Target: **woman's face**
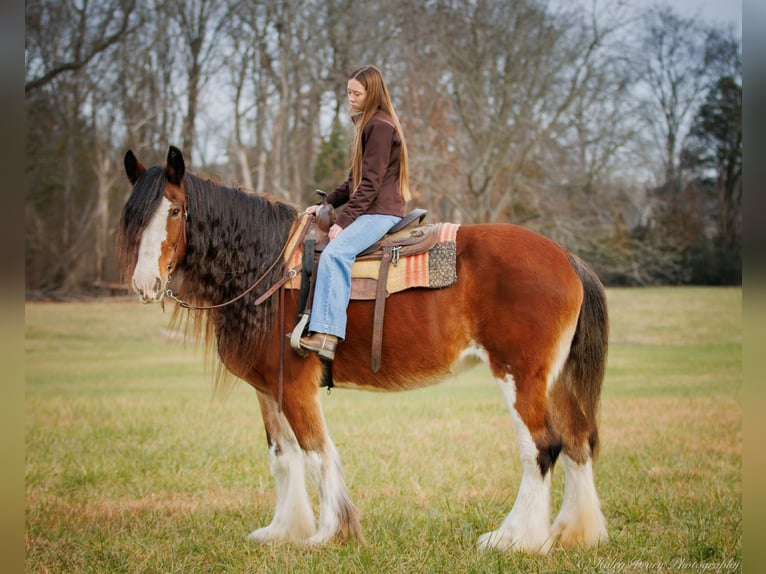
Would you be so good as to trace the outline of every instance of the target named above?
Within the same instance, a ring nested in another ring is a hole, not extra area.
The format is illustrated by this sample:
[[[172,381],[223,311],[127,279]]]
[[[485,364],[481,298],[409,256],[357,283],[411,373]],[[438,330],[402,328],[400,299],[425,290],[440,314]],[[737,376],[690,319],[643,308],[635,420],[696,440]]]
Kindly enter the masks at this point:
[[[353,112],[360,112],[364,110],[365,103],[367,95],[367,91],[361,83],[353,78],[348,80],[347,89],[347,93],[350,106]]]

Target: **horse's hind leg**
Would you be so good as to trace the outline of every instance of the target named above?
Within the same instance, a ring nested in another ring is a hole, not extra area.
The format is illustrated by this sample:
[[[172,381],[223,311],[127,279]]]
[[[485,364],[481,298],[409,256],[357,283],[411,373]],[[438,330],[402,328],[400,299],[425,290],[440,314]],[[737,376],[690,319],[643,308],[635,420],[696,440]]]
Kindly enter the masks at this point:
[[[495,548],[547,553],[552,543],[550,536],[550,497],[552,468],[558,454],[558,439],[550,433],[545,416],[546,404],[544,384],[539,384],[533,392],[528,385],[521,386],[525,391],[517,397],[517,385],[512,376],[508,375],[504,378],[498,378],[498,384],[505,398],[517,429],[522,467],[522,477],[515,502],[510,512],[498,529],[480,536],[478,543],[480,549]]]
[[[314,534],[314,517],[306,487],[303,454],[294,433],[284,416],[278,412],[277,405],[271,396],[257,392],[269,445],[271,472],[275,481],[276,499],[276,507],[273,519],[270,525],[256,530],[249,534],[248,538],[261,543],[269,543],[306,540]]]
[[[595,546],[607,540],[606,522],[602,513],[595,485],[592,464],[594,451],[598,441],[596,420],[588,420],[575,397],[561,378],[551,390],[551,405],[556,426],[561,433],[563,449],[562,459],[565,473],[565,483],[563,501],[560,511],[554,522],[551,532],[552,538],[557,539],[564,546]]]
[[[605,374],[608,343],[608,314],[603,286],[592,271],[574,256],[570,256],[570,262],[580,279],[583,287],[583,302],[580,309],[576,334],[572,341],[569,355],[562,369],[549,389],[550,414],[554,426],[561,437],[563,452],[562,458],[565,468],[565,486],[562,506],[550,533],[565,546],[581,545],[594,546],[607,540],[606,526],[596,491],[593,474],[593,460],[598,448],[598,414],[601,390]]]

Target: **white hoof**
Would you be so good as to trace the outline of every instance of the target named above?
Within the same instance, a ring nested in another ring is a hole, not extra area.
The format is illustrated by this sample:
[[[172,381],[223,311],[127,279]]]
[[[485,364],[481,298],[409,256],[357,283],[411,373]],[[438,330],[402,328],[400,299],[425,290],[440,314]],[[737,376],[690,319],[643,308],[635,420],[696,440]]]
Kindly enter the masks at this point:
[[[599,512],[583,518],[576,522],[571,522],[560,518],[555,521],[551,531],[551,537],[565,547],[576,547],[574,546],[595,547],[608,541],[608,537],[605,520],[602,514]]]
[[[608,538],[605,519],[601,510],[593,478],[592,461],[590,460],[583,464],[576,463],[566,455],[562,455],[566,475],[564,498],[561,509],[553,524],[551,531],[552,537],[565,547],[581,546],[586,547],[594,547],[607,541]]]
[[[312,546],[323,546],[331,542],[334,537],[333,535],[329,535],[321,532],[318,532],[307,540],[307,545]]]
[[[248,534],[247,539],[261,544],[282,543],[287,541],[290,539],[285,528],[278,528],[271,525],[266,527],[260,528]]]
[[[286,527],[278,526],[272,524],[266,527],[260,528],[248,534],[247,539],[262,544],[279,544],[289,542],[304,542],[310,536],[310,532],[303,534],[290,533]]]
[[[494,549],[503,551],[508,550],[527,552],[532,553],[547,554],[550,550],[552,543],[551,539],[547,537],[543,540],[527,540],[520,536],[516,536],[511,532],[500,529],[495,531],[483,534],[479,538],[477,544],[479,550],[484,551]]]

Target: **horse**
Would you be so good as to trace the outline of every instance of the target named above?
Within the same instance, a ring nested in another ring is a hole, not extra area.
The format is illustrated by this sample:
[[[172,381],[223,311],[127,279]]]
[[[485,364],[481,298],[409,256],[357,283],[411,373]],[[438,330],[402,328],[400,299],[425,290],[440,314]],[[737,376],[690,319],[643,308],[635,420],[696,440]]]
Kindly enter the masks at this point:
[[[347,335],[331,364],[332,384],[337,388],[401,391],[433,384],[481,361],[487,364],[513,418],[518,437],[522,475],[513,507],[496,530],[480,535],[477,547],[545,554],[555,545],[593,547],[609,539],[595,484],[593,464],[599,447],[598,416],[608,347],[608,316],[604,286],[591,268],[577,256],[540,234],[510,223],[459,225],[456,236],[456,283],[440,289],[411,289],[388,295],[379,370],[369,367],[374,301],[349,302]],[[302,356],[285,346],[286,336],[297,322],[298,291],[275,289],[284,273],[285,247],[299,218],[306,215],[298,207],[268,194],[228,186],[188,171],[181,150],[170,145],[164,166],[145,167],[129,149],[123,163],[132,189],[120,215],[117,246],[121,271],[143,303],[162,303],[171,297],[190,328],[217,352],[219,369],[232,379],[240,378],[255,389],[263,420],[277,500],[272,521],[247,535],[254,542],[311,545],[365,542],[357,510],[351,498],[337,450],[329,434],[318,394],[326,381],[329,365],[313,353]],[[559,512],[551,524],[551,479],[554,465],[560,457],[565,468],[564,494]],[[319,500],[318,518],[314,515],[306,483],[307,475],[316,482]]]

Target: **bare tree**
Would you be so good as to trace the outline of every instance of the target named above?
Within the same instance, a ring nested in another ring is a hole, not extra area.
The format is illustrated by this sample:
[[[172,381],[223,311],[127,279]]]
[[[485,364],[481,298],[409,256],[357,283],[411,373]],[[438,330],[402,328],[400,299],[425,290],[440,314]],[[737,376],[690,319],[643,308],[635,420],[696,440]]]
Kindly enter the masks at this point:
[[[119,42],[129,33],[131,16],[136,6],[136,0],[84,1],[80,3],[43,0],[30,0],[25,3],[26,13],[25,17],[27,41],[26,47],[27,75],[24,88],[27,93],[45,86],[62,74],[79,71],[86,67],[94,58]],[[67,34],[68,38],[52,33],[54,29]]]
[[[697,174],[684,170],[683,157],[692,142],[689,137],[694,135],[693,121],[704,100],[719,79],[721,70],[733,60],[735,68],[738,52],[737,45],[722,41],[723,35],[702,25],[698,19],[680,17],[671,6],[659,6],[646,11],[633,59],[640,82],[637,94],[643,105],[642,119],[652,135],[659,155],[651,158],[660,169],[658,185],[650,191],[652,213],[641,238],[643,250],[652,253],[651,262],[655,267],[654,277],[668,282],[685,282],[691,280],[693,267],[690,262],[707,242],[708,201],[704,197],[706,187],[694,179]],[[713,266],[709,260],[701,266]]]
[[[183,82],[179,82],[176,70],[181,66],[173,37],[166,31],[173,27],[169,16],[161,3],[149,0],[141,7],[139,24],[134,32],[124,39],[110,64],[120,76],[113,85],[112,100],[125,132],[122,152],[129,148],[138,153],[159,159],[163,156],[169,142],[177,141],[180,129],[180,119],[179,102],[182,98]]]
[[[163,5],[170,19],[176,23],[178,35],[183,49],[182,53],[184,57],[186,106],[182,129],[182,146],[190,163],[195,149],[195,135],[200,95],[208,78],[213,74],[219,52],[219,43],[227,22],[225,15],[225,5],[219,0],[172,0]],[[173,81],[180,81],[177,77]]]
[[[234,138],[232,144],[232,151],[236,159],[240,180],[246,189],[254,189],[251,166],[244,131],[246,127],[245,123],[247,115],[254,107],[246,102],[245,97],[249,78],[253,73],[253,62],[255,55],[255,44],[239,33],[235,33],[232,38],[232,49],[225,59],[228,63],[231,76],[231,81],[234,89],[233,102]],[[239,3],[232,6],[232,14],[236,15],[238,21],[242,21],[238,13]],[[246,3],[252,5],[256,3]]]
[[[109,244],[118,209],[129,190],[119,175],[119,162],[129,147],[151,161],[161,162],[169,143],[179,141],[187,156],[198,154],[197,169],[232,175],[247,187],[301,203],[313,200],[314,178],[325,184],[347,170],[346,136],[352,134],[345,100],[346,74],[360,65],[374,63],[384,71],[408,141],[414,202],[430,210],[434,219],[468,222],[510,221],[531,226],[586,254],[617,282],[679,281],[686,244],[701,229],[699,172],[683,171],[678,158],[695,113],[698,119],[691,144],[708,144],[717,138],[715,116],[737,91],[722,82],[738,64],[739,49],[724,33],[712,32],[664,7],[640,13],[640,21],[628,19],[622,2],[587,0],[566,4],[535,0],[394,0],[384,3],[362,0],[64,0],[29,0],[26,4],[27,279],[31,287],[68,290],[110,277]],[[742,184],[725,185],[730,208],[720,208],[729,230],[737,225],[737,198]],[[655,170],[662,185],[659,193],[636,184],[637,176]],[[732,160],[724,170],[727,182],[738,182],[738,164]],[[228,149],[228,164],[203,164],[208,151],[215,149],[216,163]],[[704,114],[700,107],[706,94],[710,100]],[[654,140],[643,139],[647,127]],[[717,93],[707,91],[719,80]]]
[[[614,28],[602,27],[595,21],[588,22],[575,10],[552,13],[541,4],[527,0],[500,1],[487,0],[480,2],[459,1],[440,4],[439,14],[445,40],[438,49],[446,58],[446,69],[440,81],[446,86],[449,99],[449,118],[455,131],[450,146],[459,165],[462,182],[456,182],[465,195],[455,192],[448,196],[468,221],[496,221],[508,218],[520,222],[534,218],[539,212],[535,190],[546,176],[546,150],[555,135],[562,135],[576,102],[588,91],[596,76],[596,65],[604,48],[604,39]]]
[[[241,179],[258,191],[268,191],[297,202],[310,183],[315,155],[319,145],[319,127],[322,96],[327,90],[328,51],[325,33],[326,5],[302,0],[285,0],[278,2],[249,2],[234,0],[229,5],[235,21],[235,36],[231,45],[234,49],[227,55],[227,64],[233,89],[234,129],[233,147]]]
[[[93,214],[97,203],[92,184],[92,173],[89,169],[93,128],[89,111],[95,108],[94,94],[98,84],[91,79],[92,69],[117,46],[129,29],[135,2],[86,1],[79,3],[27,2],[27,38],[26,53],[27,67],[26,98],[29,117],[33,119],[27,134],[33,152],[38,148],[54,155],[46,160],[35,153],[31,159],[44,168],[32,170],[27,183],[27,194],[39,211],[28,210],[27,214],[35,220],[45,217],[47,226],[30,226],[27,231],[38,234],[31,243],[43,246],[40,255],[45,262],[38,283],[50,289],[76,290],[85,275],[93,275],[91,254],[94,226]],[[49,198],[44,205],[36,200],[45,193]]]
[[[679,167],[679,156],[684,137],[692,117],[710,84],[710,79],[705,63],[705,35],[697,19],[680,17],[670,6],[659,6],[648,10],[644,17],[645,27],[642,32],[634,59],[637,75],[646,93],[644,119],[647,125],[653,129],[655,138],[663,152],[662,158],[664,183],[671,193],[679,193],[682,185]]]

